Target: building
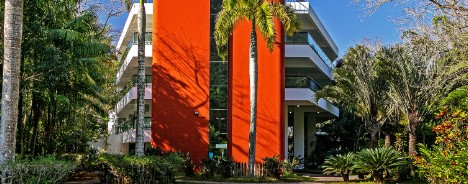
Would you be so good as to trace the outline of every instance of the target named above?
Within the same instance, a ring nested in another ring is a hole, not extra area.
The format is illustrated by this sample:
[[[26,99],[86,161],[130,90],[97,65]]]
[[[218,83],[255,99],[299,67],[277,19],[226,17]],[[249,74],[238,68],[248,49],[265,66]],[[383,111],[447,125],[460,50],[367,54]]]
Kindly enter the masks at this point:
[[[212,154],[233,156],[236,161],[247,161],[249,120],[248,36],[251,28],[248,23],[242,23],[236,28],[230,44],[229,61],[222,61],[217,55],[213,36],[215,17],[221,6],[221,0],[185,0],[184,3],[173,1],[157,1],[145,4],[147,19],[145,61],[147,78],[146,83],[145,146],[157,146],[167,150],[179,150],[189,153],[195,159],[205,158]],[[333,78],[331,73],[334,68],[333,60],[337,58],[338,49],[307,0],[286,0],[295,10],[303,25],[302,30],[291,37],[285,37],[283,32],[279,31],[277,42],[272,53],[267,48],[259,36],[259,63],[257,137],[257,150],[256,159],[274,155],[307,157],[312,154],[315,148],[316,123],[338,117],[339,110],[325,99],[315,99],[315,91],[332,82]],[[109,123],[109,130],[111,134],[108,139],[109,146],[106,151],[126,154],[134,151],[135,135],[136,98],[137,50],[136,41],[138,4],[134,4],[131,10],[117,46],[121,65],[116,78],[116,84],[122,91],[123,96],[117,105]],[[277,30],[281,30],[280,24],[276,24]]]

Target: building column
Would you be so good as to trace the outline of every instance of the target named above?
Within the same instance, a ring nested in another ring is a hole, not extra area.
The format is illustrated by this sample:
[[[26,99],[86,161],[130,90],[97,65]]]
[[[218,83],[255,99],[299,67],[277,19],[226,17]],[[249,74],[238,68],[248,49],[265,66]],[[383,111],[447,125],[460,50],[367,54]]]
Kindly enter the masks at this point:
[[[309,113],[304,113],[306,114],[307,126],[307,155],[304,155],[304,158],[307,158],[315,151],[317,138],[315,134],[316,132],[316,118],[314,114],[316,114],[313,112],[307,112]]]
[[[284,116],[285,120],[284,121],[284,153],[283,153],[286,160],[288,157],[288,153],[289,155],[288,150],[288,115],[289,111],[288,109],[288,105],[285,105]]]
[[[305,117],[304,114],[305,114],[303,109],[300,107],[294,107],[294,127],[293,125],[294,133],[294,156],[299,157],[304,157],[304,153],[305,137],[304,121]]]

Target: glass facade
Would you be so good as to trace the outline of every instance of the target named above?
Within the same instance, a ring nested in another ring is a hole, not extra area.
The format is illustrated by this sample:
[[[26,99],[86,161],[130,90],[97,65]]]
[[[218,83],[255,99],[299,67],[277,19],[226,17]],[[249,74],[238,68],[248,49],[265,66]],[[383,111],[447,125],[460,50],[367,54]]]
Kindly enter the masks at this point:
[[[210,68],[210,142],[209,149],[212,156],[222,156],[226,157],[226,148],[228,136],[227,137],[228,129],[227,109],[228,97],[228,65],[227,61],[221,61],[221,59],[217,53],[215,40],[213,34],[215,26],[216,15],[221,8],[222,0],[211,0],[210,7],[210,61],[211,59]]]

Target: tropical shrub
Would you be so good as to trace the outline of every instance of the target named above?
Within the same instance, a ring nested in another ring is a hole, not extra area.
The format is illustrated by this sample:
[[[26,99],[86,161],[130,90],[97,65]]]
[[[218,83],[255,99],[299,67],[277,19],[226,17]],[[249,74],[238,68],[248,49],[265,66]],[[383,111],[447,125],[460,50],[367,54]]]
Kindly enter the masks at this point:
[[[168,182],[174,181],[175,174],[181,171],[177,170],[182,168],[183,158],[177,159],[178,154],[174,154],[171,156],[149,156],[143,157],[115,155],[107,154],[103,154],[98,156],[100,163],[101,180],[105,183],[110,183],[114,180],[119,180],[124,182],[122,183],[140,183],[144,181],[149,183]]]
[[[301,159],[297,157],[292,157],[292,158],[284,160],[282,163],[282,171],[283,175],[289,175],[293,173],[294,167],[295,169],[298,165],[299,167],[300,161]]]
[[[436,115],[436,119],[441,120],[441,123],[433,128],[433,130],[437,135],[435,144],[431,149],[424,145],[420,145],[421,156],[416,158],[414,164],[418,167],[421,174],[425,176],[427,180],[433,183],[468,183],[468,117],[466,113],[460,110],[456,110],[455,112],[450,112],[447,110],[443,110],[438,114]]]
[[[224,178],[232,177],[233,173],[234,163],[232,158],[215,157],[216,165],[217,166],[216,173],[220,175]]]
[[[271,177],[275,177],[273,178],[279,179],[281,175],[281,167],[282,163],[281,162],[279,154],[278,156],[268,157],[263,158],[264,163],[265,175]]]
[[[71,161],[59,160],[54,157],[40,157],[33,160],[21,160],[0,165],[0,181],[7,183],[64,183],[70,174],[77,168],[77,164]],[[5,176],[7,178],[1,178]]]
[[[184,172],[185,176],[190,178],[194,176],[195,174],[195,166],[196,166],[191,158],[190,157],[188,152],[184,157],[184,162],[182,166],[182,171]]]
[[[407,158],[403,157],[401,153],[391,148],[375,148],[373,149],[364,149],[359,152],[356,156],[356,160],[354,164],[353,169],[362,172],[371,172],[375,182],[383,182],[383,173],[388,170],[398,168],[408,164]]]
[[[355,154],[351,152],[350,152],[346,154],[339,154],[334,156],[330,156],[327,158],[322,166],[324,175],[325,174],[340,174],[343,178],[344,181],[347,182],[349,181],[349,175],[351,174],[354,164]]]
[[[203,179],[206,179],[213,178],[216,170],[217,168],[216,162],[212,159],[208,159],[210,158],[206,159],[202,159],[200,165],[200,174]]]

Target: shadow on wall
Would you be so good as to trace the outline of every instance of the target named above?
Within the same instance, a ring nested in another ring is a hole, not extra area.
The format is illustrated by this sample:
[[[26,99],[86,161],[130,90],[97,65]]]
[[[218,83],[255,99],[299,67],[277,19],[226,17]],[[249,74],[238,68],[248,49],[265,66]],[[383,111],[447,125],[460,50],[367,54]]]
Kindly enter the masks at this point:
[[[284,86],[282,86],[281,79],[284,80],[284,68],[281,63],[285,60],[278,58],[285,55],[281,53],[284,48],[281,48],[282,42],[278,41],[283,39],[282,34],[278,34],[275,44],[275,49],[272,54],[266,47],[266,43],[258,32],[258,63],[257,110],[256,161],[262,161],[262,158],[267,157],[275,156],[282,153],[284,139],[282,136],[285,130],[281,130],[284,125],[284,113],[281,113],[284,108],[284,93]],[[230,108],[229,121],[232,131],[230,136],[231,148],[230,153],[236,161],[248,161],[249,130],[250,114],[249,59],[249,39],[248,34],[243,33],[250,33],[250,24],[245,22],[238,26],[238,30],[233,34],[234,41],[231,41],[230,48],[229,78],[230,76],[229,96]],[[236,39],[236,34],[240,35]],[[235,51],[231,52],[232,49],[236,49]]]
[[[199,160],[208,156],[209,119],[209,44],[205,47],[197,45],[197,39],[192,37],[188,34],[177,33],[177,36],[169,31],[159,30],[159,33],[153,33],[154,40],[153,53],[153,65],[152,69],[153,75],[153,90],[152,135],[152,145],[167,150],[190,152],[192,159]]]

